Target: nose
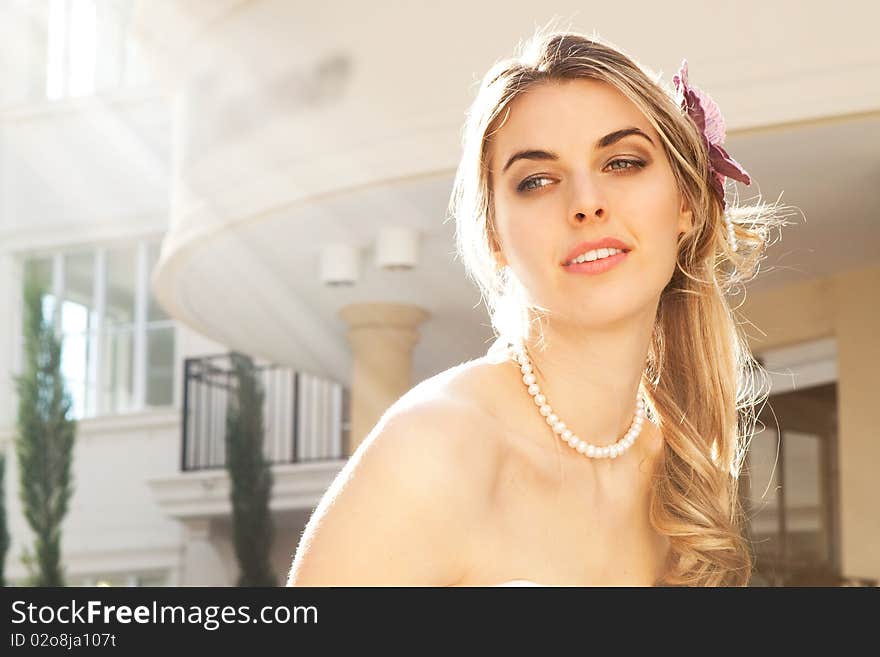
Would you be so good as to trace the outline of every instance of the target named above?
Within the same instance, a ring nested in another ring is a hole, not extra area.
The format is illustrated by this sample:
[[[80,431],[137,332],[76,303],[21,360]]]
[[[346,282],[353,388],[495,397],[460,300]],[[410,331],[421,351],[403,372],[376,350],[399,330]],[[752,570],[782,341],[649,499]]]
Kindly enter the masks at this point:
[[[582,225],[589,217],[603,219],[607,214],[606,203],[600,187],[587,175],[574,179],[572,195],[572,205],[569,215],[570,221],[575,225]]]
[[[574,215],[575,223],[581,223],[591,214],[599,218],[604,217],[604,209],[600,207],[591,213],[578,211]]]

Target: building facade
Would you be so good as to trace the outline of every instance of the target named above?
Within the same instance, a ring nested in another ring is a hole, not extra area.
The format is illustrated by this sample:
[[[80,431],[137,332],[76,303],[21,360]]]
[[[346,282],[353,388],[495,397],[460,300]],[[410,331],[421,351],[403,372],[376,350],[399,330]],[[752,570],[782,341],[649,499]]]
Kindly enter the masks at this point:
[[[0,89],[0,441],[7,456],[6,498],[13,544],[6,561],[7,579],[21,583],[27,574],[18,557],[31,539],[19,505],[13,442],[17,405],[12,376],[21,370],[21,281],[31,271],[52,291],[46,301],[64,345],[64,368],[79,423],[74,464],[74,496],[63,530],[64,564],[70,583],[234,585],[237,575],[222,434],[229,392],[227,354],[235,350],[257,358],[266,392],[266,451],[274,473],[272,562],[282,582],[306,520],[335,475],[387,407],[416,382],[485,352],[492,335],[477,292],[454,257],[453,224],[443,220],[460,151],[460,127],[480,76],[540,23],[565,15],[567,27],[611,39],[669,78],[686,56],[694,82],[718,100],[728,122],[727,146],[760,185],[737,192],[785,199],[804,215],[770,250],[767,265],[745,293],[739,313],[750,321],[752,347],[773,376],[772,394],[751,447],[747,495],[762,578],[767,583],[877,581],[880,520],[873,507],[879,491],[869,467],[880,459],[880,438],[870,416],[873,373],[880,364],[880,312],[873,302],[880,280],[880,205],[872,193],[880,159],[880,68],[870,30],[880,16],[873,3],[855,3],[864,21],[810,7],[747,2],[720,17],[697,1],[680,1],[674,24],[666,9],[644,2],[639,23],[630,21],[632,9],[561,2],[545,15],[526,2],[438,4],[341,2],[328,6],[262,0],[186,3],[162,0],[21,0],[5,5],[0,50],[13,65]]]

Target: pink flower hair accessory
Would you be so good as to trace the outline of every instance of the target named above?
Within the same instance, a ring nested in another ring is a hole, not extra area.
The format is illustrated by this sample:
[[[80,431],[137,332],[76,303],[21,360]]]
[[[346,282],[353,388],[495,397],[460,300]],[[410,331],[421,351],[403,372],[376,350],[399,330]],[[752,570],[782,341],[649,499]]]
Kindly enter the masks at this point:
[[[709,153],[709,163],[711,174],[711,185],[721,203],[722,211],[727,207],[724,197],[724,185],[725,177],[730,177],[750,186],[751,180],[749,174],[725,150],[722,145],[726,138],[726,129],[723,117],[717,104],[709,95],[688,83],[687,59],[683,59],[679,71],[673,78],[677,102],[695,124],[703,137]],[[724,219],[727,226],[729,242],[733,251],[737,250],[732,219],[723,212]]]

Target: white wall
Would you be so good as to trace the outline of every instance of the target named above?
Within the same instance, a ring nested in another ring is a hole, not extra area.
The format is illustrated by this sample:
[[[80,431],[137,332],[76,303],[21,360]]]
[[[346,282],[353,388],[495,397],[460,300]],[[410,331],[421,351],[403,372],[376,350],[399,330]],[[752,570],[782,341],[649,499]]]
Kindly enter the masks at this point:
[[[119,572],[166,570],[171,576],[178,565],[181,529],[178,523],[165,517],[154,501],[145,481],[152,476],[167,475],[177,470],[179,458],[179,417],[176,408],[164,413],[138,414],[125,417],[84,420],[79,423],[72,467],[74,491],[63,527],[63,561],[67,574],[72,577]],[[16,582],[27,573],[19,560],[23,547],[31,545],[33,538],[22,512],[18,494],[18,468],[11,443],[7,450],[6,496],[9,526],[12,542],[6,565],[7,578]]]
[[[0,105],[18,104],[40,96],[45,91],[45,71],[47,64],[46,50],[47,26],[47,0],[6,0],[0,8],[0,59],[3,63],[3,83],[0,87]]]

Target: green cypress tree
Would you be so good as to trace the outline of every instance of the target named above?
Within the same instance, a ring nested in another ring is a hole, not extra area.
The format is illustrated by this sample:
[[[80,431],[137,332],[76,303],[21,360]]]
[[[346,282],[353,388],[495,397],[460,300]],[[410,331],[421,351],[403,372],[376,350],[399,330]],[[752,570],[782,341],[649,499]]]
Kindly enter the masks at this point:
[[[46,292],[33,277],[26,277],[24,289],[24,337],[25,359],[22,376],[15,377],[19,400],[15,447],[19,468],[19,492],[25,517],[35,535],[33,554],[25,554],[25,563],[32,565],[31,582],[37,586],[64,586],[64,578],[61,563],[61,528],[72,492],[71,464],[77,422],[67,417],[72,403],[61,372],[61,341],[56,337],[52,323],[43,316],[42,302]]]
[[[5,501],[5,454],[0,454],[0,587],[5,587],[5,559],[8,551],[10,540],[7,524]]]
[[[262,412],[264,393],[257,378],[253,361],[245,355],[232,352],[230,356],[237,386],[235,391],[230,391],[226,422],[226,465],[231,483],[230,496],[233,514],[234,544],[240,570],[238,586],[277,586],[277,580],[271,569],[269,554],[273,537],[273,529],[269,505],[271,497],[272,477],[271,467],[263,458],[264,425]]]

